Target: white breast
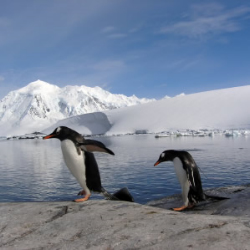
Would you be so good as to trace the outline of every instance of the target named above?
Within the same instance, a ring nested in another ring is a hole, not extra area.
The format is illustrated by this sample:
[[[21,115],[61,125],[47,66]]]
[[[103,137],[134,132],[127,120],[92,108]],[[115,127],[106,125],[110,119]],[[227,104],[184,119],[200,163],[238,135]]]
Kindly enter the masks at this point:
[[[182,189],[182,195],[184,203],[184,205],[188,205],[188,194],[190,186],[190,185],[187,178],[186,172],[183,168],[183,165],[181,161],[177,156],[173,161],[175,170],[177,177]]]
[[[89,190],[86,185],[86,176],[85,159],[84,154],[82,151],[79,156],[76,148],[74,144],[71,140],[63,140],[61,143],[61,147],[65,163],[72,174],[77,180],[78,182],[84,190],[85,190],[88,194]]]

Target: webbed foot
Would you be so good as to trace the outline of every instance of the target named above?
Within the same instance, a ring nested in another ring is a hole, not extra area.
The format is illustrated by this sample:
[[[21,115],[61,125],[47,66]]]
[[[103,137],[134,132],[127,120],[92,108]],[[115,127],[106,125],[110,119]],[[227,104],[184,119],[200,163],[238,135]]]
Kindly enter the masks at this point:
[[[172,208],[172,210],[177,211],[182,211],[189,208],[193,208],[194,206],[194,204],[188,204],[190,205],[185,205],[181,207],[176,208]]]
[[[90,198],[91,194],[87,194],[86,196],[85,194],[85,197],[79,199],[75,199],[74,202],[81,202],[86,201]]]

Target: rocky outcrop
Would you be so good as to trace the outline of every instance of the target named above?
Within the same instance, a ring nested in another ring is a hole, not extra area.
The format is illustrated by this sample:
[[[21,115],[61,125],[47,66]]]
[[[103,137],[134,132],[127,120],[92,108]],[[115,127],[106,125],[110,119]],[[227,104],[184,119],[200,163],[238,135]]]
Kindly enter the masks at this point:
[[[205,194],[224,197],[228,197],[230,199],[221,200],[221,201],[209,199],[207,201],[197,204],[194,208],[183,211],[184,213],[191,214],[201,214],[218,215],[239,216],[250,217],[250,184],[247,185],[223,187],[205,190]],[[170,209],[174,207],[178,207],[182,205],[182,199],[180,194],[178,194],[161,199],[152,201],[147,203],[147,205],[153,206],[166,209]]]
[[[203,206],[198,206],[192,211],[198,213],[202,210],[207,211],[205,215],[188,213],[175,212],[167,209],[151,206],[134,203],[100,200],[90,200],[80,204],[69,202],[0,203],[0,249],[103,249],[107,250],[116,249],[218,249],[250,249],[249,239],[250,235],[249,199],[250,191],[248,186],[243,186],[231,192],[231,199],[212,203],[212,211],[208,204]],[[229,207],[233,208],[231,212],[227,212]]]

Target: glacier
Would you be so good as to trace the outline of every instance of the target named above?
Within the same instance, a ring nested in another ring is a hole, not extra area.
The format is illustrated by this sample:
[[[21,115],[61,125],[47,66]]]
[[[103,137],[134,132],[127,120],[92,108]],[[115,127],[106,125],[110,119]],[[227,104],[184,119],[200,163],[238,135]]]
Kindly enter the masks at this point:
[[[250,85],[225,89],[216,90],[186,95],[181,95],[171,98],[165,98],[157,101],[129,107],[78,116],[59,121],[52,126],[44,130],[45,133],[51,132],[56,127],[61,125],[68,126],[84,134],[99,134],[112,135],[135,134],[142,131],[148,133],[160,133],[165,131],[188,130],[217,130],[250,129]]]

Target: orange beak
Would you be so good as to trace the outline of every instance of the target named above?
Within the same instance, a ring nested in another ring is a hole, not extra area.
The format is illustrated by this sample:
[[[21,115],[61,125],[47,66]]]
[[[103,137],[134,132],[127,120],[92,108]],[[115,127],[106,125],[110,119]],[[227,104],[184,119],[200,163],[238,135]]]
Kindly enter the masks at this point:
[[[158,161],[153,165],[156,166],[161,163],[160,162],[160,161]]]
[[[45,140],[46,139],[52,138],[56,135],[53,134],[49,134],[51,135],[48,135],[42,138]]]

